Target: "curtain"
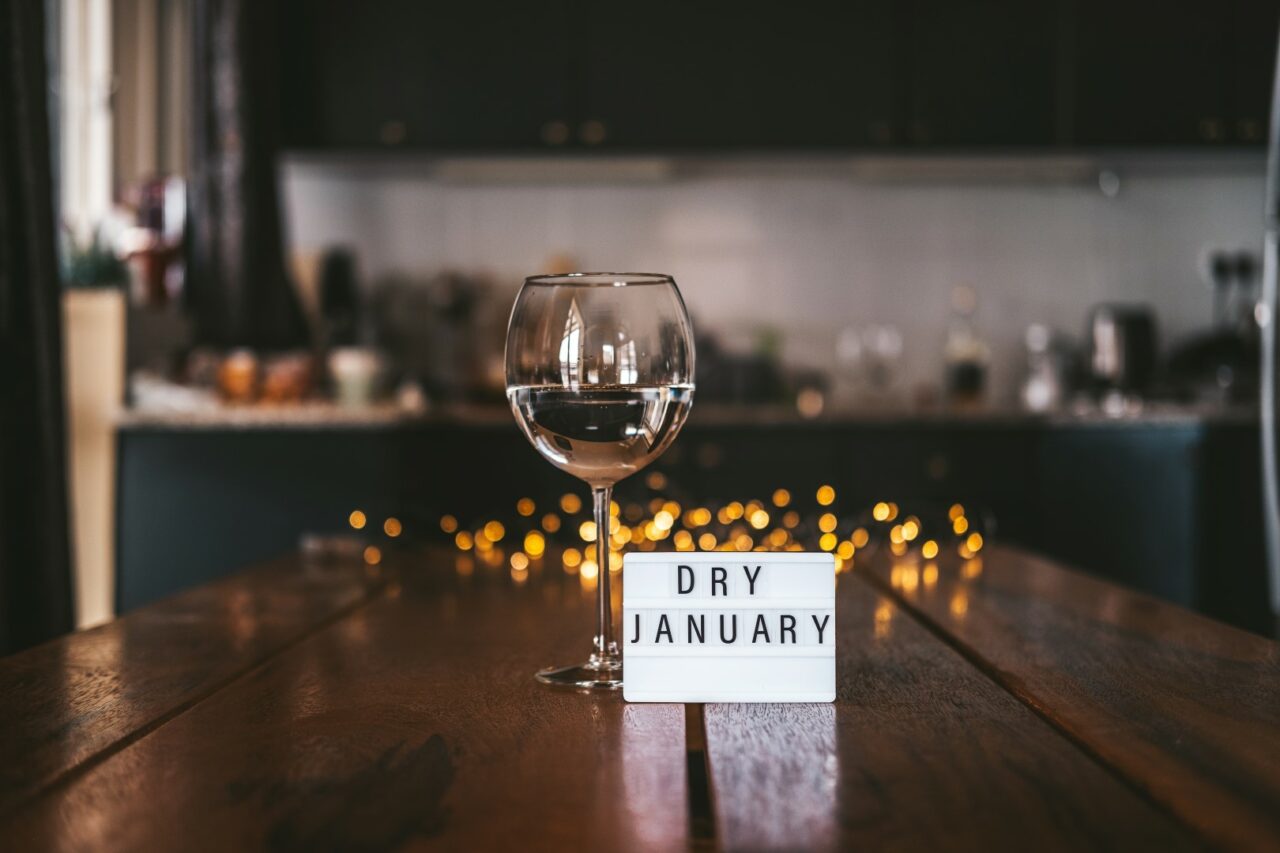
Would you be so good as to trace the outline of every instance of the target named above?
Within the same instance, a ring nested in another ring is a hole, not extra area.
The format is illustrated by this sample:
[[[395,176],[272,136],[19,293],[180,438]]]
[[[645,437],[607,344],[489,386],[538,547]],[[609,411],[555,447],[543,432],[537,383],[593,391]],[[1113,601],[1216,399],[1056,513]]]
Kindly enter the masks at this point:
[[[301,306],[287,274],[282,239],[276,168],[279,107],[277,17],[276,0],[193,0],[193,88],[186,299],[199,343],[222,347],[246,346],[269,351],[306,346],[308,337]]]
[[[0,653],[11,652],[70,630],[73,624],[60,324],[60,290],[55,241],[43,0],[6,0],[0,3]]]

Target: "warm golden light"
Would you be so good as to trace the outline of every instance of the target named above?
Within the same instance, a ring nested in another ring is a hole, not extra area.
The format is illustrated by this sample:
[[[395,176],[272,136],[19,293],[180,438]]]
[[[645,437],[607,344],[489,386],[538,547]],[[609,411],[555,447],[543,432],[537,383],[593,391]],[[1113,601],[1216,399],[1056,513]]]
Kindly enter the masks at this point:
[[[579,527],[579,536],[585,542],[595,542],[597,535],[596,522],[589,520],[582,522]]]
[[[543,535],[537,531],[531,531],[526,534],[523,541],[524,549],[529,556],[536,559],[542,556],[545,550],[545,539]]]
[[[748,534],[742,533],[735,537],[733,544],[736,549],[740,552],[750,551],[754,546],[754,541]]]
[[[775,490],[772,496],[772,502],[775,507],[782,508],[788,506],[791,501],[791,493],[786,489],[780,488]]]
[[[542,529],[548,533],[555,533],[559,531],[561,527],[561,522],[559,517],[552,513],[545,514],[541,521]]]
[[[962,577],[967,580],[972,580],[977,578],[982,574],[983,568],[983,562],[981,557],[975,557],[966,561],[962,566]]]
[[[619,517],[621,510],[620,504],[615,500],[610,500],[610,513],[611,517]]]
[[[572,514],[576,513],[581,509],[582,503],[579,497],[572,493],[565,493],[560,500],[560,507],[563,512],[567,514]]]
[[[623,555],[617,551],[610,551],[609,556],[609,571],[612,573],[617,573],[621,571],[623,567]]]
[[[713,551],[717,545],[717,539],[715,535],[709,532],[703,532],[698,539],[698,544],[699,548],[705,551]]]
[[[458,528],[458,522],[455,516],[447,514],[440,518],[440,526],[442,531],[446,533],[454,533]]]
[[[402,533],[402,524],[396,517],[389,517],[384,521],[383,528],[385,534],[391,538],[396,538]]]
[[[351,527],[358,530],[363,529],[366,525],[366,516],[361,510],[355,510],[350,513],[348,520]]]
[[[576,572],[577,567],[582,563],[582,554],[577,548],[566,548],[562,553],[562,562],[566,572],[571,574]]]
[[[662,531],[667,531],[671,529],[674,523],[674,516],[664,508],[655,515],[652,523],[657,530]]]
[[[904,592],[908,594],[913,594],[919,586],[919,570],[914,566],[905,566],[902,571],[901,580],[901,587]]]
[[[734,501],[725,506],[725,510],[729,519],[734,520],[741,518],[743,516],[745,509],[742,503]]]
[[[957,536],[963,534],[968,530],[969,525],[967,519],[963,516],[959,516],[953,520],[953,530]]]
[[[905,540],[903,525],[897,524],[890,529],[889,536],[891,543],[896,544],[902,544]]]
[[[650,489],[659,490],[666,488],[667,484],[667,477],[661,472],[656,470],[649,473],[646,478],[646,484]]]
[[[964,516],[964,508],[961,504],[957,503],[951,506],[948,514],[949,520],[954,521],[958,518]]]
[[[537,507],[532,499],[526,497],[518,500],[516,506],[517,513],[524,517],[531,516]]]
[[[984,542],[983,538],[978,532],[973,532],[967,537],[966,544],[969,550],[975,554],[982,549]]]
[[[903,540],[908,542],[912,541],[918,536],[920,529],[918,520],[911,516],[901,524]]]
[[[907,553],[908,547],[905,542],[890,542],[890,552],[897,556],[902,556]]]
[[[785,530],[780,528],[776,528],[768,534],[769,543],[776,548],[781,547],[787,543],[789,536]]]
[[[676,533],[673,538],[673,543],[678,551],[690,551],[694,549],[693,536],[686,530],[681,530]]]
[[[505,534],[505,528],[502,523],[496,520],[491,520],[484,526],[483,531],[488,540],[495,543],[501,541]]]
[[[877,606],[874,615],[875,625],[874,629],[875,637],[881,639],[887,637],[890,631],[893,612],[892,604],[885,600],[881,600]]]
[[[933,589],[938,580],[939,572],[936,563],[929,562],[925,565],[922,574],[922,579],[925,589]]]
[[[888,520],[894,520],[897,516],[899,512],[899,508],[897,504],[893,502],[888,503],[889,512],[888,516]]]
[[[836,495],[834,488],[829,485],[823,485],[816,491],[816,499],[819,505],[824,506],[828,506],[834,502]]]
[[[890,514],[889,505],[885,502],[879,502],[874,505],[872,512],[873,518],[877,521],[884,521],[888,519]]]
[[[513,570],[522,571],[528,568],[529,562],[529,558],[525,553],[517,551],[510,556],[510,564]]]
[[[376,546],[370,545],[365,548],[363,554],[365,563],[369,565],[378,565],[382,559],[382,554],[380,549]]]
[[[968,609],[967,593],[962,589],[957,589],[952,596],[950,603],[950,611],[952,615],[958,618],[964,617]]]
[[[756,509],[750,515],[748,521],[751,526],[756,529],[762,529],[768,526],[770,519],[768,513],[762,509]]]
[[[828,551],[829,552],[835,549],[838,539],[834,533],[824,533],[819,540],[819,547],[824,551]]]
[[[793,529],[799,525],[800,519],[799,513],[795,511],[789,511],[784,514],[782,521],[783,526],[789,529]]]
[[[869,534],[867,530],[863,528],[858,528],[853,533],[851,540],[856,548],[863,548],[869,543]]]
[[[597,563],[593,560],[585,560],[581,563],[580,572],[581,577],[589,580],[597,577],[599,571]]]
[[[921,554],[926,559],[932,559],[936,558],[939,552],[939,548],[937,542],[933,540],[926,540],[921,547]]]
[[[665,501],[662,506],[662,511],[666,512],[674,519],[679,518],[683,509],[677,501]]]
[[[455,537],[455,545],[461,550],[470,550],[473,546],[473,539],[471,534],[467,531],[458,531]]]
[[[850,541],[845,541],[838,544],[836,551],[837,555],[842,559],[847,560],[853,557],[855,550],[854,546]]]
[[[821,532],[828,533],[833,532],[837,525],[837,517],[832,513],[825,513],[819,518],[818,525]]]

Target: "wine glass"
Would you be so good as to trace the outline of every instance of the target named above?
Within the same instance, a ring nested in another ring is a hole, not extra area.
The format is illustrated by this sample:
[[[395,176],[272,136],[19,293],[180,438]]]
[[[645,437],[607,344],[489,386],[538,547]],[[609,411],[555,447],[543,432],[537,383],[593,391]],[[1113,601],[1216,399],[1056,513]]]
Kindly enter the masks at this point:
[[[527,277],[515,303],[509,324],[505,356],[508,400],[522,431],[537,450],[555,466],[585,481],[591,488],[594,510],[598,574],[597,627],[590,656],[585,663],[539,671],[536,678],[544,683],[590,689],[618,689],[622,683],[622,662],[614,631],[609,572],[610,507],[612,486],[656,459],[671,444],[688,414],[694,391],[694,345],[689,317],[674,280],[668,275],[628,273],[575,273]]]

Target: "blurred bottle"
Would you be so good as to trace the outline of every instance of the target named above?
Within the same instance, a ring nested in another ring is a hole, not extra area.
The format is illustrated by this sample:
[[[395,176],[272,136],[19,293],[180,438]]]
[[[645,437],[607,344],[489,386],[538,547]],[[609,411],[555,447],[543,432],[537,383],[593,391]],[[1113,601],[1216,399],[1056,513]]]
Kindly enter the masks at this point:
[[[1054,345],[1053,334],[1047,326],[1037,323],[1028,326],[1025,336],[1027,358],[1026,371],[1020,394],[1022,405],[1027,411],[1039,413],[1053,411],[1060,407],[1064,397],[1064,380],[1062,359]]]
[[[975,329],[973,319],[977,306],[977,293],[965,284],[952,288],[951,299],[952,318],[950,323],[944,352],[945,362],[944,384],[948,403],[963,407],[980,405],[984,398],[990,349],[986,342]]]

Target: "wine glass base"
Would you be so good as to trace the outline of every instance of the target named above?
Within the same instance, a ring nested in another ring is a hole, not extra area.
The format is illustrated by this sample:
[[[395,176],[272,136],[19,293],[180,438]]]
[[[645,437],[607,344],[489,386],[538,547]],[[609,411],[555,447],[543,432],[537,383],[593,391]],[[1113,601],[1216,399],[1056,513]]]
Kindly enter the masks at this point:
[[[621,664],[611,665],[602,665],[592,660],[583,664],[543,669],[535,673],[535,678],[541,683],[555,686],[579,689],[604,691],[620,689],[623,685]]]

